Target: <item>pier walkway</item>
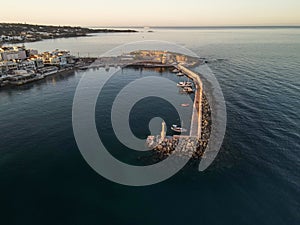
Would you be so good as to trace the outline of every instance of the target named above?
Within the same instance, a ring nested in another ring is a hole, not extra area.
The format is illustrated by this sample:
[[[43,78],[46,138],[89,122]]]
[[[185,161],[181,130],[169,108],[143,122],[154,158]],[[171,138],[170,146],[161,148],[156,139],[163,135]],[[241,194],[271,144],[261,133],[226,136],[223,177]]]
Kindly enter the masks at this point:
[[[191,120],[190,133],[186,135],[175,135],[171,137],[167,137],[162,139],[160,135],[154,136],[148,136],[147,140],[147,144],[148,148],[153,149],[158,152],[164,155],[168,155],[173,154],[175,149],[179,151],[175,151],[180,156],[198,159],[202,157],[204,147],[201,139],[202,133],[202,105],[203,89],[203,85],[201,80],[198,74],[194,72],[179,63],[175,68],[182,72],[189,78],[193,80],[195,87],[195,95]]]
[[[202,92],[203,88],[201,79],[200,79],[199,75],[183,66],[179,64],[177,67],[177,69],[182,71],[188,77],[193,80],[196,89],[195,92],[195,97],[194,101],[193,110],[191,121],[190,132],[190,137],[197,137],[199,140],[201,137],[202,115]]]

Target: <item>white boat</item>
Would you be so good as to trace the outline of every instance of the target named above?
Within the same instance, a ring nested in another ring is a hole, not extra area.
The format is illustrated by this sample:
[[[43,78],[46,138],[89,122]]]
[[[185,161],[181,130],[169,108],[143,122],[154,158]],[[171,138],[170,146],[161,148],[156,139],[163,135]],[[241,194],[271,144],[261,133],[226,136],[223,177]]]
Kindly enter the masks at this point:
[[[181,104],[182,107],[189,107],[191,105],[189,104]]]
[[[178,75],[176,76],[184,76],[184,73],[180,72],[176,74]]]
[[[190,87],[184,87],[183,90],[184,92],[188,93],[192,93],[195,91]]]
[[[172,125],[171,129],[176,132],[179,133],[187,132],[187,129],[183,128],[180,127],[176,125]]]
[[[191,82],[183,81],[185,82],[180,82],[176,85],[179,87],[191,87],[192,86],[192,82]]]
[[[178,69],[174,69],[172,72],[174,73],[178,73],[180,71]]]

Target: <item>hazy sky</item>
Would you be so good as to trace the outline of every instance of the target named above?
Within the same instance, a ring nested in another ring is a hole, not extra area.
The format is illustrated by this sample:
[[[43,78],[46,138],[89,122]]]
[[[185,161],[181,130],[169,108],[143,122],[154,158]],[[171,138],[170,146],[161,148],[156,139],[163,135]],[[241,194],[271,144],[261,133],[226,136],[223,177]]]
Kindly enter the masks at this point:
[[[38,0],[8,0],[1,2],[0,22],[22,22],[42,24],[72,25],[93,26],[197,26],[226,25],[300,25],[300,0],[184,0],[180,1],[176,0],[106,0],[85,0],[81,1],[59,0],[42,1]]]

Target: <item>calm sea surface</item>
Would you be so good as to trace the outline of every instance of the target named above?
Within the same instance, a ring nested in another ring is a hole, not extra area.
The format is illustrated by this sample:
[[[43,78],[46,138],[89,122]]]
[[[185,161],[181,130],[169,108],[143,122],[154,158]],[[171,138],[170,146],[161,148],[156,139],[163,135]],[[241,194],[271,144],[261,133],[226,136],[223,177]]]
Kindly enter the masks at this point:
[[[86,56],[98,56],[119,45],[129,42],[145,40],[162,40],[174,42],[188,48],[207,59],[222,88],[226,102],[228,118],[226,134],[222,148],[217,158],[208,170],[201,173],[193,168],[186,168],[170,179],[154,186],[136,188],[122,186],[106,180],[94,172],[83,159],[76,145],[72,130],[72,103],[76,87],[84,72],[79,72],[65,76],[52,77],[40,82],[12,89],[0,90],[0,224],[20,224],[25,225],[52,224],[129,224],[154,225],[179,224],[266,224],[291,225],[300,224],[300,29],[166,29],[157,29],[152,33],[114,34],[101,34],[89,37],[49,40],[27,44],[26,47],[35,48],[40,51],[53,50],[57,48],[69,50],[75,55]],[[139,164],[136,155],[118,150],[123,149],[114,136],[109,122],[111,103],[123,86],[138,78],[146,76],[163,76],[178,81],[170,72],[132,69],[125,69],[112,77],[103,92],[96,109],[96,118],[98,129],[103,130],[103,141],[111,150],[113,154],[125,161]],[[132,111],[133,115],[131,121],[133,132],[142,139],[148,135],[147,120],[161,115],[169,124],[177,122],[177,117],[170,106],[158,99],[144,99]],[[95,76],[105,76],[106,72],[102,69],[87,71]]]

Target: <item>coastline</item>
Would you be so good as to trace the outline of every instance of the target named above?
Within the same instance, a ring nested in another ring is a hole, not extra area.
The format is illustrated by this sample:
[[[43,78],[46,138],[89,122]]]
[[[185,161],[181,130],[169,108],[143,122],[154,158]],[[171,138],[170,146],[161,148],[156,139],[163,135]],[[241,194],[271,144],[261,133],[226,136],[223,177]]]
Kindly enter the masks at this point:
[[[26,73],[25,74],[15,75],[8,74],[3,76],[0,76],[0,90],[6,88],[13,88],[13,87],[25,85],[29,83],[33,83],[44,79],[48,77],[59,75],[63,75],[67,73],[73,72],[77,70],[81,70],[85,67],[89,65],[94,62],[95,58],[77,58],[76,61],[77,61],[74,65],[70,65],[67,67],[60,67],[56,65],[48,66],[42,68],[46,71],[42,72],[40,70],[36,71],[26,71]]]
[[[16,23],[0,23],[0,45],[13,44],[27,43],[41,41],[49,39],[67,38],[76,37],[83,37],[91,35],[97,33],[135,33],[139,31],[130,29],[109,29],[111,28],[94,29],[83,27],[62,26],[40,25]]]

